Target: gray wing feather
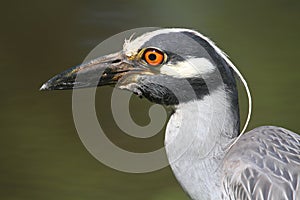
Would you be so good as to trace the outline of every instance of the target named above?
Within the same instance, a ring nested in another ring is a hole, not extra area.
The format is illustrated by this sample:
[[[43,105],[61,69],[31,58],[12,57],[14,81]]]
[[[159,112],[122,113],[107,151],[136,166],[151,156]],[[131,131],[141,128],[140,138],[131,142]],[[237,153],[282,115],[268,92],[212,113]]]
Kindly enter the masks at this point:
[[[300,136],[290,131],[283,128],[270,126],[263,126],[248,132],[240,138],[237,142],[229,151],[224,159],[223,170],[223,199],[275,200],[300,200]]]

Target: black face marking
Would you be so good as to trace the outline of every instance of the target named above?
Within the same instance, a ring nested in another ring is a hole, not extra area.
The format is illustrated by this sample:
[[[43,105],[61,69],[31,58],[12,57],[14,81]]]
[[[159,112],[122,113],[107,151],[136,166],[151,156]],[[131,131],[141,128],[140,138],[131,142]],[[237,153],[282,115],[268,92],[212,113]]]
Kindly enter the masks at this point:
[[[185,60],[182,56],[179,55],[169,51],[164,52],[166,53],[168,58],[167,62],[169,62],[173,64],[178,64],[176,63],[181,62]]]
[[[182,32],[182,34],[184,34],[188,36],[198,43],[200,47],[201,46],[204,47],[207,52],[208,53],[210,58],[216,65],[222,77],[223,81],[227,86],[232,87],[232,86],[236,87],[236,84],[232,69],[231,68],[228,64],[222,57],[222,56],[217,53],[216,51],[207,41],[191,32]]]
[[[111,62],[112,64],[119,63],[123,60],[119,59],[115,59],[117,60],[114,60]]]
[[[192,58],[204,58],[210,61],[216,67],[216,71],[212,73],[204,80],[199,77],[195,77],[186,79],[177,78],[165,75],[145,76],[139,80],[138,86],[143,95],[151,101],[156,103],[168,105],[176,105],[180,103],[202,98],[223,84],[230,99],[233,112],[235,112],[237,116],[239,115],[238,100],[238,93],[234,76],[233,71],[229,65],[219,53],[217,53],[213,46],[206,40],[194,33],[187,31],[181,32],[172,32],[160,34],[153,37],[140,48],[145,48],[151,46],[159,48],[168,55],[167,63],[176,64],[179,62]],[[194,91],[192,96],[190,92],[186,87],[186,82],[189,82]],[[209,91],[205,81],[210,81],[210,86]],[[213,87],[211,87],[211,83],[213,83]],[[221,74],[220,78],[217,77]]]
[[[167,105],[176,105],[193,100],[200,99],[209,94],[208,88],[205,82],[202,78],[197,77],[184,79],[185,78],[177,78],[165,75],[159,75],[153,76],[149,75],[145,75],[140,77],[137,84],[138,90],[142,92],[143,96],[149,100],[155,103]],[[214,89],[209,88],[214,91]]]
[[[238,92],[236,82],[234,75],[233,70],[224,59],[221,55],[216,52],[216,51],[207,41],[191,32],[184,32],[182,33],[192,38],[196,41],[207,50],[208,53],[213,60],[217,67],[219,71],[223,81],[226,86],[228,96],[230,97],[232,110],[234,112],[236,112],[236,116],[240,117],[239,116],[239,109],[238,96]],[[238,126],[239,128],[239,123]]]
[[[160,34],[153,37],[141,47],[144,48],[149,46],[153,46],[158,48],[164,51],[168,56],[168,61],[175,64],[180,61],[183,61],[192,57],[197,58],[204,58],[208,60],[215,65],[218,69],[222,77],[225,84],[229,86],[235,85],[235,81],[232,70],[228,65],[226,61],[216,51],[209,43],[209,42],[192,32],[185,31],[183,32],[172,32]]]
[[[206,49],[202,46],[193,38],[188,35],[185,34],[185,32],[168,32],[170,33],[165,33],[157,35],[153,37],[142,46],[141,48],[145,48],[150,46],[158,48],[165,52],[168,52],[179,56],[186,59],[192,57],[200,58],[204,58],[208,59],[212,61],[209,54],[208,54]]]

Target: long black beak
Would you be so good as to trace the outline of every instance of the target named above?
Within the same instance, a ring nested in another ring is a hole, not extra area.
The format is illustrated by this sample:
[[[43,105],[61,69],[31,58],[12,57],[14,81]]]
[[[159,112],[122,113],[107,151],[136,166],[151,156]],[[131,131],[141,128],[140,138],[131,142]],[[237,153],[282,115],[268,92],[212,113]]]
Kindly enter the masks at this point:
[[[123,57],[121,52],[116,53],[101,57],[84,64],[71,68],[55,76],[41,86],[40,90],[60,90],[81,88],[94,87],[105,85],[116,84],[119,79],[125,74],[129,72],[136,71],[140,71],[141,69],[136,68],[127,60]]]

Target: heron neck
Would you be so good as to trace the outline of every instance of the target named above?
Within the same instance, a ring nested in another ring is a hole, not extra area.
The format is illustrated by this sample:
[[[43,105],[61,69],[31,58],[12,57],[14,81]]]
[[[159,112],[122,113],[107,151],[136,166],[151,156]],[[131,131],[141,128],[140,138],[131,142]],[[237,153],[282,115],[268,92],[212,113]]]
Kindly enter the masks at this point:
[[[204,144],[201,148],[204,152],[208,153],[208,150],[217,145],[226,146],[228,142],[235,138],[239,135],[239,125],[240,127],[239,110],[237,100],[237,94],[235,94],[230,90],[218,88],[208,95],[206,95],[203,99],[199,99],[180,104],[175,107],[175,111],[169,120],[166,132],[166,141],[167,143],[177,137],[191,141],[197,141],[198,144]]]
[[[202,194],[204,198],[211,194],[209,191],[217,186],[219,176],[217,172],[228,147],[239,132],[239,119],[238,104],[234,103],[237,95],[222,89],[216,89],[210,94],[206,96],[202,99],[180,104],[176,107],[176,111],[171,117],[168,123],[165,138],[166,151],[172,168],[177,178],[182,185],[191,196]],[[199,188],[194,188],[196,184]]]

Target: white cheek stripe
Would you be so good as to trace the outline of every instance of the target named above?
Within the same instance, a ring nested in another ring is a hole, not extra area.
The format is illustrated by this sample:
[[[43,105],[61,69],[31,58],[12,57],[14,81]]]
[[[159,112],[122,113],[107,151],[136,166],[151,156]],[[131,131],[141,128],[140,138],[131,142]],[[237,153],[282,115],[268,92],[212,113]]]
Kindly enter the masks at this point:
[[[250,90],[248,86],[247,82],[241,73],[229,59],[225,53],[219,48],[208,38],[201,34],[195,31],[190,30],[190,32],[191,32],[197,35],[208,42],[215,50],[229,65],[234,71],[242,82],[246,91],[248,99],[248,112],[246,121],[242,130],[240,134],[237,138],[232,144],[229,148],[230,148],[235,144],[245,131],[247,128],[251,118],[252,110],[252,98]]]
[[[160,34],[174,32],[190,32],[198,36],[208,42],[214,49],[228,64],[234,71],[238,76],[242,82],[245,88],[247,94],[248,100],[248,113],[246,121],[244,126],[240,135],[236,140],[230,147],[234,144],[245,131],[249,123],[251,118],[252,108],[252,99],[249,87],[248,86],[247,82],[240,72],[229,59],[225,53],[219,48],[208,38],[201,34],[196,31],[188,29],[180,28],[171,28],[167,29],[162,29],[147,33],[139,37],[132,41],[126,41],[124,45],[124,50],[125,54],[129,54],[130,55],[136,53],[139,47],[143,45],[146,41],[150,40],[153,37]]]
[[[179,78],[189,78],[201,75],[204,76],[214,71],[216,67],[209,60],[205,58],[192,58],[179,62],[174,65],[173,64],[169,64],[163,65],[160,69],[160,73],[163,74],[176,77]]]

